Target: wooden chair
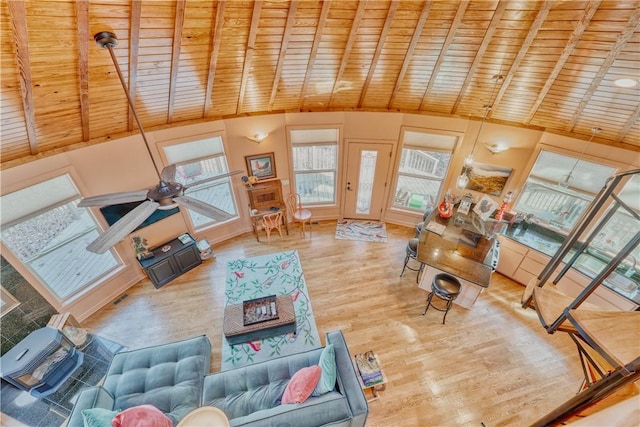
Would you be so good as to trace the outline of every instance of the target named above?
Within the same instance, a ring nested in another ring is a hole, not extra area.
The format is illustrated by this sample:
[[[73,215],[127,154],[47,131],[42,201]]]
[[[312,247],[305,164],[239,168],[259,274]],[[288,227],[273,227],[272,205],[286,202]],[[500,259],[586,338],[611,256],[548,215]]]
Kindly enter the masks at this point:
[[[277,229],[281,239],[282,239],[281,225],[283,217],[282,211],[277,212],[264,215],[262,219],[263,225],[263,229],[264,227],[267,237],[267,243],[270,243],[270,234],[273,229]]]
[[[303,209],[300,196],[298,193],[291,193],[287,199],[287,205],[292,217],[292,222],[297,222],[301,223],[301,231],[304,237],[305,235],[305,223],[308,222],[309,223],[310,233],[311,235],[311,219],[312,213],[307,209]]]

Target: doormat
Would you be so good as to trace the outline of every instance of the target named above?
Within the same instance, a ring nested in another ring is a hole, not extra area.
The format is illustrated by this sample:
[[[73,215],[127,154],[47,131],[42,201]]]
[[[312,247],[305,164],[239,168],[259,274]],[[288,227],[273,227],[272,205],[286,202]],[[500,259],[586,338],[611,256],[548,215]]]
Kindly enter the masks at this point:
[[[385,223],[377,221],[368,221],[348,219],[342,219],[337,222],[335,238],[341,240],[350,240],[374,242],[387,242],[387,236]]]
[[[225,306],[271,295],[291,295],[296,319],[296,332],[265,338],[231,346],[222,333],[222,343],[221,372],[278,357],[294,354],[321,347],[319,334],[315,322],[305,280],[297,251],[286,251],[262,256],[231,261],[227,263],[225,295]]]

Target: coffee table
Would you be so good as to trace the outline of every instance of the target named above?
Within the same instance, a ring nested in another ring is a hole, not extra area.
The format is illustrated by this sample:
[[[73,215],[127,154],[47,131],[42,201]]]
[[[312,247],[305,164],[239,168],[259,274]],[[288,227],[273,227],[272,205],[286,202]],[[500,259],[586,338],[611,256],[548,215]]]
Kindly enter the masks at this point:
[[[284,295],[276,297],[276,310],[279,318],[245,326],[243,319],[243,303],[230,305],[225,308],[223,322],[223,333],[230,345],[234,345],[251,341],[282,335],[296,331],[296,318],[292,299],[291,295]]]

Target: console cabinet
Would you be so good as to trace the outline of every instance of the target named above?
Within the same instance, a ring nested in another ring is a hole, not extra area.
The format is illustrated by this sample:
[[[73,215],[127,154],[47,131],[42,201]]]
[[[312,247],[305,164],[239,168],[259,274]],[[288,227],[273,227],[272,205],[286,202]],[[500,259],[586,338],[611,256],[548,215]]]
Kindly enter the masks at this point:
[[[155,288],[160,288],[182,274],[202,263],[200,252],[197,247],[195,239],[187,234],[190,238],[189,242],[183,243],[177,238],[163,244],[152,251],[154,256],[150,258],[138,261],[147,274]]]

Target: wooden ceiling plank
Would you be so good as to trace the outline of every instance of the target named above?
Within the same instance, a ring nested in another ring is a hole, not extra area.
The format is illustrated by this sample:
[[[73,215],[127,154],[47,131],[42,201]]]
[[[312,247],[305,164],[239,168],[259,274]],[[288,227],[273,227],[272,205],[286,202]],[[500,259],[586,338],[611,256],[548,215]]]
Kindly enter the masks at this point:
[[[477,51],[473,62],[470,67],[464,82],[461,88],[458,96],[451,110],[451,114],[455,114],[463,98],[466,94],[467,89],[474,77],[477,69],[480,64],[489,45],[500,23],[501,19],[505,12],[508,3],[503,1],[498,3],[495,11],[486,31],[482,42]],[[489,98],[488,103],[493,102]]]
[[[279,55],[272,86],[272,89],[268,106],[268,111],[272,111],[281,77],[288,46],[294,28],[296,11],[297,11],[298,1],[294,0],[290,4],[284,31],[281,43]]]
[[[624,125],[618,133],[615,139],[615,142],[619,143],[623,141],[628,134],[633,128],[636,123],[640,117],[640,103],[638,103],[634,111],[630,116]]]
[[[77,35],[78,45],[78,73],[79,85],[80,105],[82,140],[86,143],[90,138],[89,94],[89,90],[88,53],[90,36],[89,33],[89,7],[88,0],[77,0],[76,5]]]
[[[305,102],[305,95],[310,79],[311,74],[316,58],[324,28],[330,8],[330,0],[323,0],[321,12],[318,21],[312,46],[306,68],[305,75],[298,103],[299,110],[302,110]]]
[[[133,1],[131,4],[131,11],[129,35],[129,55],[128,78],[128,84],[129,98],[134,105],[136,99],[135,95],[137,88],[137,76],[139,53],[139,46],[141,22],[141,13],[142,1]],[[134,128],[134,117],[131,111],[131,106],[126,110],[128,111],[127,126],[128,131],[132,131]]]
[[[614,46],[609,51],[607,57],[595,76],[576,109],[571,120],[566,127],[566,131],[573,131],[576,123],[594,94],[618,56],[624,49],[638,27],[640,20],[640,8],[634,11],[625,27],[618,37]]]
[[[251,22],[244,59],[240,88],[236,110],[236,114],[242,113],[243,109],[243,103],[251,67],[252,59],[255,47],[255,43],[259,25],[262,1],[258,0],[254,2]]]
[[[374,75],[387,37],[393,22],[395,14],[399,5],[399,2],[391,2],[389,9],[388,9],[384,24],[378,39],[376,50],[370,64],[368,73],[363,86],[358,103],[358,108],[362,108],[366,96],[372,79]]]
[[[175,7],[175,15],[173,41],[171,57],[171,68],[169,86],[169,93],[167,119],[167,123],[172,123],[173,118],[176,94],[176,90],[180,61],[180,55],[182,39],[182,34],[184,27],[186,0],[177,0]]]
[[[358,6],[352,23],[347,41],[345,45],[343,55],[334,83],[329,102],[331,106],[335,96],[338,91],[351,54],[351,52],[355,43],[359,26],[364,16],[367,0],[358,2]]]
[[[446,57],[449,48],[453,42],[457,31],[461,24],[466,10],[469,5],[469,1],[461,1],[459,4],[454,18],[450,26],[445,40],[442,46],[432,72],[420,104],[418,110],[423,110],[429,95],[434,85],[439,72]]]
[[[414,56],[414,52],[422,34],[423,30],[431,9],[432,2],[428,1],[424,3],[424,4],[412,36],[410,44],[405,54],[403,62],[388,104],[389,109],[393,108],[393,104],[403,82],[409,66]]]
[[[524,121],[525,124],[530,124],[532,120],[550,89],[563,68],[576,46],[579,42],[582,35],[587,28],[591,20],[599,7],[601,0],[594,0],[587,3],[582,17],[580,21],[576,26],[556,63],[555,67],[548,77],[544,85],[537,98]]]
[[[205,98],[205,104],[203,114],[205,118],[209,115],[212,105],[212,98],[213,88],[216,72],[216,68],[221,46],[224,18],[225,7],[226,1],[221,0],[217,2],[216,15],[214,25],[214,30],[212,33],[212,42],[208,73],[207,78],[207,84]]]
[[[11,23],[12,33],[15,46],[16,59],[18,66],[18,77],[20,84],[26,131],[31,155],[38,155],[38,147],[36,133],[36,124],[33,98],[31,70],[29,55],[26,13],[25,3],[22,1],[7,1]]]

